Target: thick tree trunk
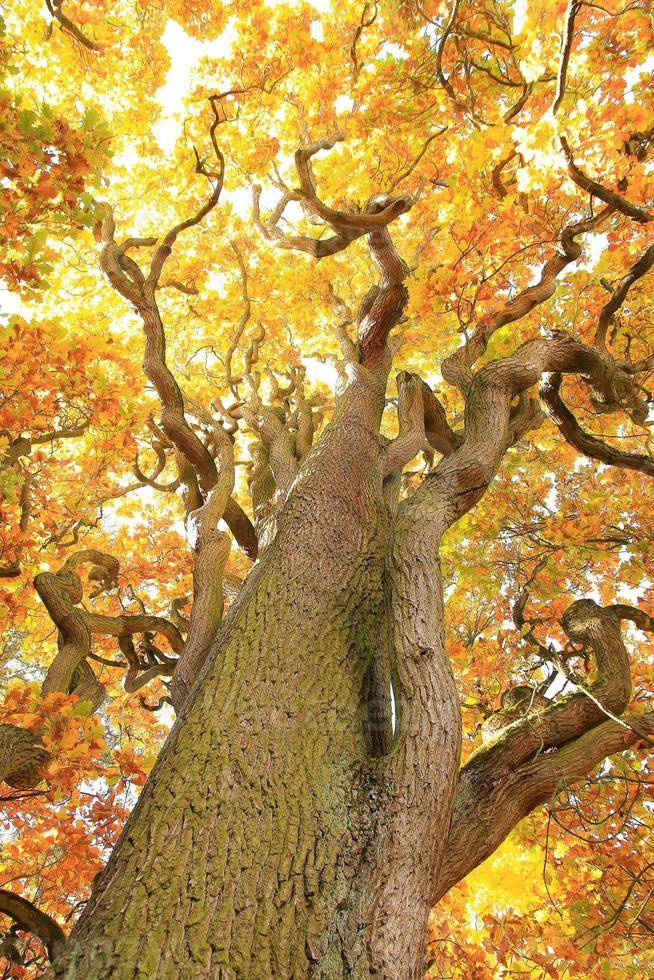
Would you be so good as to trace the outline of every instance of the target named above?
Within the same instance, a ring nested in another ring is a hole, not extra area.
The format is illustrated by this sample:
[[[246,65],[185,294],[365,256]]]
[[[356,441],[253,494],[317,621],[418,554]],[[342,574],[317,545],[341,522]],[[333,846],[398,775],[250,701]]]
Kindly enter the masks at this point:
[[[424,588],[408,587],[409,569],[398,556],[391,517],[382,499],[382,446],[377,432],[384,392],[378,383],[354,387],[342,410],[307,459],[279,518],[277,536],[229,612],[205,669],[173,731],[62,958],[55,965],[56,977],[122,977],[420,977],[429,903],[429,880],[447,831],[458,764],[458,712],[451,676],[444,660],[437,560],[432,554],[422,571]],[[396,674],[399,728],[393,737],[390,706],[390,669]],[[403,660],[392,668],[394,648]]]

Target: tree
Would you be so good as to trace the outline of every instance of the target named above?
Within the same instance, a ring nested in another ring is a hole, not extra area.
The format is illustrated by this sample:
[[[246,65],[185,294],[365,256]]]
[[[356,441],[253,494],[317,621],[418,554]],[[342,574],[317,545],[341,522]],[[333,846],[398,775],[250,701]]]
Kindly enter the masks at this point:
[[[596,974],[597,956],[614,956],[619,976],[643,976],[651,967],[653,866],[642,858],[651,792],[646,756],[653,743],[648,557],[652,547],[650,393],[654,338],[648,314],[653,248],[651,12],[642,5],[467,3],[353,3],[322,14],[310,5],[49,3],[47,37],[40,5],[7,13],[6,58],[14,74],[5,97],[26,143],[3,148],[11,258],[2,265],[18,312],[6,324],[8,387],[3,404],[5,664],[20,677],[6,685],[0,729],[0,775],[8,786],[4,867],[7,975],[39,975],[49,954],[54,977],[382,977]],[[559,862],[551,900],[565,924],[558,933],[502,912],[485,915],[481,942],[466,938],[461,904],[456,925],[442,930],[439,903],[547,803],[545,861]],[[179,127],[155,94],[167,77],[166,42],[198,53]],[[29,235],[47,250],[47,267],[22,273],[11,251]],[[574,875],[593,852],[604,856],[599,875]],[[57,123],[38,129],[38,112]]]

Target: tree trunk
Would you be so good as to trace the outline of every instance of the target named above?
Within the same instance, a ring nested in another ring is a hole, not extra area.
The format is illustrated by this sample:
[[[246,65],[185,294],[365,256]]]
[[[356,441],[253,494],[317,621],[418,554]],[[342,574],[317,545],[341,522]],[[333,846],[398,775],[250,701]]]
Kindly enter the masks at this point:
[[[264,977],[421,976],[429,901],[426,876],[434,873],[435,843],[445,839],[458,763],[458,711],[451,675],[444,665],[441,606],[432,581],[439,568],[433,555],[428,563],[431,589],[406,589],[407,570],[398,559],[391,515],[383,501],[382,446],[378,433],[384,390],[378,384],[356,389],[306,460],[278,520],[278,533],[228,614],[208,662],[71,937],[67,953],[54,965],[57,977]],[[393,735],[390,699],[391,668],[396,676],[399,727]],[[393,647],[406,656],[401,671],[391,665]]]

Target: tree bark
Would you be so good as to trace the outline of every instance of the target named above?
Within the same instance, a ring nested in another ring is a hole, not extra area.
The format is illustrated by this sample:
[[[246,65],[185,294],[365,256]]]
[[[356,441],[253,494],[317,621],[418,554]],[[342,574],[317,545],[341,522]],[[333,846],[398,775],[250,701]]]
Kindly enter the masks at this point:
[[[392,519],[383,497],[383,444],[378,434],[386,379],[360,366],[329,427],[303,463],[278,520],[278,533],[232,606],[200,676],[64,954],[55,964],[56,977],[316,977],[421,976],[429,900],[428,877],[433,874],[449,819],[458,766],[458,707],[443,645],[438,563],[433,555],[425,559],[417,592],[392,537]],[[404,647],[402,672],[395,667],[399,728],[393,737],[390,701],[392,647]],[[414,697],[402,702],[410,681]]]
[[[334,407],[334,418],[312,450],[298,447],[261,405],[240,410],[265,447],[264,465],[271,536],[221,626],[222,576],[228,546],[215,527],[221,513],[228,522],[234,460],[227,433],[217,429],[221,466],[185,418],[184,396],[165,362],[165,332],[154,297],[161,270],[179,231],[196,223],[217,203],[224,162],[215,141],[216,108],[211,138],[220,165],[211,199],[197,215],[171,230],[155,254],[147,277],[126,252],[155,241],[132,239],[116,246],[110,209],[103,223],[103,267],[116,288],[141,313],[146,341],[144,368],[161,400],[161,430],[186,463],[197,519],[212,512],[197,539],[193,615],[171,695],[180,715],[132,815],[54,971],[55,978],[127,978],[421,978],[430,904],[495,848],[518,820],[552,793],[561,779],[579,779],[593,759],[632,743],[602,725],[607,713],[617,727],[631,691],[628,660],[620,636],[620,615],[582,599],[567,611],[563,624],[571,639],[591,645],[601,678],[582,693],[546,709],[538,726],[531,717],[473,756],[459,774],[460,718],[456,688],[444,649],[442,588],[438,556],[442,534],[482,498],[507,449],[541,418],[526,393],[545,375],[580,374],[603,405],[614,406],[629,388],[626,367],[615,373],[600,352],[560,333],[528,342],[508,357],[471,372],[497,328],[520,318],[554,294],[557,276],[581,254],[576,236],[597,226],[619,203],[562,231],[562,251],[546,262],[539,282],[512,298],[443,363],[443,375],[466,395],[465,432],[453,432],[434,393],[406,371],[398,378],[400,433],[392,443],[379,435],[391,358],[388,339],[405,306],[408,268],[395,251],[386,225],[412,205],[409,200],[373,197],[361,213],[333,211],[318,198],[309,160],[334,144],[330,138],[296,153],[300,190],[287,193],[264,225],[255,192],[255,219],[267,239],[317,256],[334,254],[365,234],[381,280],[366,293],[356,318],[357,344],[345,338],[343,377],[348,380]],[[278,222],[288,201],[299,201],[336,233],[326,241],[284,236]],[[444,455],[415,493],[398,504],[401,469],[428,443]],[[75,655],[89,647],[91,619],[67,618],[64,639],[82,624]],[[593,455],[649,473],[640,456],[611,455],[593,443]],[[561,432],[585,453],[588,443],[558,405]]]

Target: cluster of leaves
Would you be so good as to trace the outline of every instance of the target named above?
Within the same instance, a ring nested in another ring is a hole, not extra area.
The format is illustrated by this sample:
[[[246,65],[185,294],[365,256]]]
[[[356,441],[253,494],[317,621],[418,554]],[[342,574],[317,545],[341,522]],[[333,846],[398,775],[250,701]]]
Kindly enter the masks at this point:
[[[0,274],[9,288],[24,293],[47,284],[48,277],[53,271],[53,253],[48,244],[49,236],[60,238],[91,226],[93,210],[92,191],[107,157],[107,133],[92,107],[86,110],[77,118],[61,118],[49,104],[31,99],[16,86],[19,41],[8,33],[6,23],[0,17],[0,172],[3,190],[0,205]]]
[[[3,840],[2,863],[2,884],[34,899],[44,911],[65,923],[89,896],[91,884],[110,852],[154,762],[156,749],[165,732],[144,712],[135,712],[133,706],[128,710],[129,734],[125,729],[125,714],[118,697],[100,717],[92,715],[90,703],[75,696],[57,693],[42,697],[39,683],[16,680],[6,686],[0,717],[0,724],[18,725],[38,735],[50,755],[38,788],[23,791],[4,789],[0,830]],[[21,944],[22,962],[10,964],[8,975],[19,977],[39,975],[46,964],[44,947],[35,936],[26,936]]]

